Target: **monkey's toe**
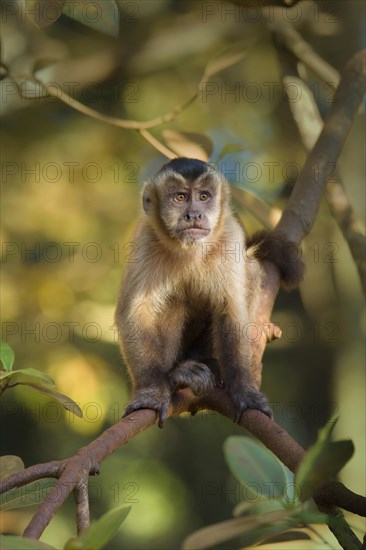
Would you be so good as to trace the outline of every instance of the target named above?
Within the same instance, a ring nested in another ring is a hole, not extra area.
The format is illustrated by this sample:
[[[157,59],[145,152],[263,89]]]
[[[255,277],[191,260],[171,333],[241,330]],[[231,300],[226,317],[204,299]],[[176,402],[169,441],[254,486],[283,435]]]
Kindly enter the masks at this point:
[[[271,419],[273,418],[272,410],[265,395],[257,390],[253,388],[248,388],[244,391],[232,391],[231,396],[234,403],[235,409],[235,422],[239,423],[243,412],[248,408],[258,410],[264,413]]]
[[[190,388],[196,396],[207,394],[216,384],[215,376],[208,366],[195,360],[188,359],[178,364],[169,374],[171,386],[174,391],[184,388]]]
[[[171,398],[170,394],[163,393],[153,389],[149,388],[148,389],[140,391],[133,395],[131,402],[127,406],[125,411],[123,417],[127,416],[140,409],[152,409],[156,411],[158,415],[158,427],[162,429],[164,421],[167,417],[168,408],[170,404]]]

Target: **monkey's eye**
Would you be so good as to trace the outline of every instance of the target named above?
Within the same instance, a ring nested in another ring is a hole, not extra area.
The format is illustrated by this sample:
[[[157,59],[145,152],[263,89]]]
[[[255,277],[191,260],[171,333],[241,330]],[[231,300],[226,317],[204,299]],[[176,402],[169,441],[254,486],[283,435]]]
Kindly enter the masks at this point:
[[[202,201],[207,201],[210,197],[209,193],[205,192],[201,192],[199,196],[199,200]]]
[[[177,202],[183,202],[187,199],[187,195],[183,193],[176,193],[174,197],[174,200]]]

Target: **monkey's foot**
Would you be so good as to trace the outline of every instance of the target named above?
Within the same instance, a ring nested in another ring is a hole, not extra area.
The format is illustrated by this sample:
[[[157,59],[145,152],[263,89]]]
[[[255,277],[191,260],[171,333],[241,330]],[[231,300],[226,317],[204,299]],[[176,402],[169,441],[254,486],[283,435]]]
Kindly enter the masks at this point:
[[[249,408],[258,410],[262,412],[272,419],[273,417],[272,410],[265,395],[259,391],[251,387],[245,389],[245,390],[237,388],[231,390],[230,394],[234,404],[235,408],[235,417],[234,421],[239,424],[243,411]]]
[[[175,368],[170,371],[169,376],[172,389],[176,390],[189,387],[195,395],[200,396],[209,392],[216,384],[215,376],[208,366],[204,364],[191,359],[180,362]]]
[[[152,409],[156,411],[159,419],[158,424],[159,428],[163,428],[163,423],[167,416],[168,409],[171,399],[170,392],[162,391],[161,388],[148,388],[137,391],[133,396],[131,400],[127,406],[123,416],[124,417],[140,409]]]

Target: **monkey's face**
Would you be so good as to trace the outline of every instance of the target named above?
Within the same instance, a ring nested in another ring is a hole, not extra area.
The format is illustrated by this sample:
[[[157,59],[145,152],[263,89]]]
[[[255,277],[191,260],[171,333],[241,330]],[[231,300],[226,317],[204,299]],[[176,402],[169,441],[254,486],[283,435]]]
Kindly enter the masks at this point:
[[[179,242],[184,247],[206,240],[211,236],[219,221],[223,204],[223,188],[226,183],[222,175],[206,163],[189,159],[178,159],[169,163],[155,176],[150,185],[145,188],[144,199],[144,206],[148,203],[148,208],[144,208],[147,213],[151,212],[150,203],[157,201],[156,215],[158,215],[160,228],[172,239]],[[155,193],[152,193],[151,184],[154,188]],[[151,195],[155,195],[154,200]]]

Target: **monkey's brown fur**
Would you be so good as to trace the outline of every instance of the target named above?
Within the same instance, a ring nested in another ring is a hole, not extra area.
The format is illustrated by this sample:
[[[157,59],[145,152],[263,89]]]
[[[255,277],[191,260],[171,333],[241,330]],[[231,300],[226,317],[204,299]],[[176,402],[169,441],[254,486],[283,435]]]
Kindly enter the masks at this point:
[[[116,321],[122,353],[130,373],[134,392],[125,414],[141,408],[153,408],[159,413],[159,425],[162,426],[173,392],[180,388],[189,387],[197,394],[202,394],[223,380],[232,398],[237,421],[245,408],[255,408],[272,415],[266,397],[254,387],[256,377],[251,360],[250,323],[255,323],[262,273],[258,260],[247,252],[244,231],[232,212],[229,204],[230,194],[229,185],[223,175],[206,163],[191,159],[175,159],[164,166],[143,188],[143,211],[134,236],[138,259],[126,266],[116,312]],[[266,242],[264,250],[268,249],[265,235],[260,235],[255,241],[254,251],[258,258],[261,253],[261,243]],[[279,268],[286,281],[286,270],[283,261]],[[298,282],[292,273],[291,284]],[[268,251],[263,254],[268,259]]]

